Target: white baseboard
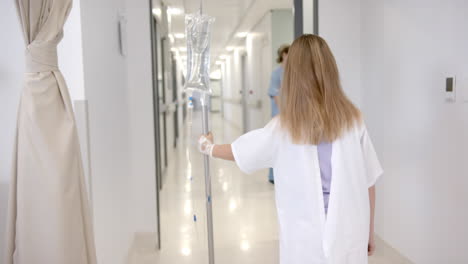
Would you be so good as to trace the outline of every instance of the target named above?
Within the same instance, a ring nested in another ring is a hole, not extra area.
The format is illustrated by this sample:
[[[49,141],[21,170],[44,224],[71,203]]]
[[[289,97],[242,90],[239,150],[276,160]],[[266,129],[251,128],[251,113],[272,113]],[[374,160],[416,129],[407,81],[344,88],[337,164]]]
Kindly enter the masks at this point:
[[[381,238],[378,236],[376,236],[376,243],[377,247],[374,256],[370,257],[369,260],[369,264],[414,264],[414,262],[410,261],[408,258],[404,256]]]

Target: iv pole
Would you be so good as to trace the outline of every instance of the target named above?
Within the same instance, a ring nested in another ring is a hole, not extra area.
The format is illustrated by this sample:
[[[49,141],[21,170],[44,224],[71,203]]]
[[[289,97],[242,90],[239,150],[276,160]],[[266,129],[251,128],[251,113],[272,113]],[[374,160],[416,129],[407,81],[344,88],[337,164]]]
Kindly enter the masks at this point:
[[[212,212],[212,193],[211,184],[210,163],[209,156],[204,155],[205,182],[206,204],[207,224],[208,240],[208,244],[209,264],[215,264],[214,245],[213,219]],[[200,98],[201,102],[202,110],[202,130],[205,135],[209,133],[209,107],[208,103],[210,95],[206,93],[202,93]],[[203,13],[203,0],[200,0],[200,15],[204,14]]]
[[[214,264],[214,248],[213,227],[212,204],[212,199],[210,167],[209,156],[205,155],[204,156],[205,180],[206,203],[207,223],[208,236],[209,264]],[[202,125],[204,135],[209,133],[208,119],[209,114],[208,99],[209,95],[202,95],[201,101],[202,109],[202,119],[203,125]]]
[[[202,133],[206,135],[209,133],[209,101],[211,92],[206,90],[209,86],[209,78],[207,81],[207,73],[206,68],[200,73],[200,67],[197,68],[195,73],[189,73],[194,69],[190,70],[192,65],[189,65],[188,71],[189,81],[185,88],[200,95],[200,103],[202,110]],[[203,16],[203,0],[200,0],[200,8],[198,14],[189,15],[190,25],[189,27],[186,17],[186,26],[188,51],[192,50],[189,44],[193,44],[199,48],[204,45],[209,45],[209,35],[208,26],[212,23],[212,19],[207,16]],[[214,247],[213,217],[212,214],[212,194],[210,168],[210,157],[204,154],[205,183],[206,205],[207,229],[208,241],[209,264],[215,264]],[[205,55],[201,55],[201,57],[197,57],[197,63],[207,63],[206,61],[202,62],[201,60],[205,60],[207,58],[201,58]],[[202,37],[202,41],[198,40],[194,41],[191,37],[197,38]],[[189,57],[188,63],[191,64],[193,58]],[[196,80],[192,80],[192,74],[194,74]],[[188,56],[194,56],[191,51]],[[194,215],[194,221],[196,221],[196,217]],[[203,39],[204,37],[208,39]]]

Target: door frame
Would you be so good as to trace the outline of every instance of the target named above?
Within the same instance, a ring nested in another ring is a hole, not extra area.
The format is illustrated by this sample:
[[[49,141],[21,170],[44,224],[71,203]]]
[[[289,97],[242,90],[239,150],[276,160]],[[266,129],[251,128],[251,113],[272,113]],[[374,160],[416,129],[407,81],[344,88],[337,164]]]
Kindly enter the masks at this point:
[[[242,113],[243,127],[243,133],[247,133],[249,130],[249,123],[248,102],[248,94],[249,88],[248,90],[247,69],[247,55],[248,54],[245,53],[241,54],[241,79],[242,83],[241,94]]]
[[[152,13],[153,7],[152,0],[149,0],[149,9],[150,25],[151,47],[151,55],[152,79],[153,101],[153,114],[154,130],[155,152],[155,184],[156,214],[157,242],[157,246],[160,251],[162,246],[161,241],[161,228],[160,205],[160,192],[162,177],[162,165],[161,163],[162,159],[160,151],[161,150],[160,131],[160,105],[159,101],[158,72],[158,64],[157,47],[158,43],[156,31],[157,29],[157,22],[155,18]]]
[[[312,34],[319,35],[319,0],[294,0],[293,2],[294,6],[293,11],[294,9],[294,38],[297,38],[304,34]],[[305,14],[312,14],[312,17],[308,16],[304,16],[304,10],[306,11]]]

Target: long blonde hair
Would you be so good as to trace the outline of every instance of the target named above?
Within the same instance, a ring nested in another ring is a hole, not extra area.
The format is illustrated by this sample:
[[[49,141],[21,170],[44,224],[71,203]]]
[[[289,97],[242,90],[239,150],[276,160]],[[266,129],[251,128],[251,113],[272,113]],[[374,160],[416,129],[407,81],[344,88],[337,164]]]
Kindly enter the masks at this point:
[[[356,124],[361,122],[361,113],[346,96],[341,87],[337,65],[334,57],[325,40],[318,36],[308,34],[300,37],[294,41],[289,50],[282,83],[280,99],[280,125],[288,131],[294,143],[299,144],[312,144],[316,145],[322,142],[332,142],[337,139],[345,132],[353,128]]]

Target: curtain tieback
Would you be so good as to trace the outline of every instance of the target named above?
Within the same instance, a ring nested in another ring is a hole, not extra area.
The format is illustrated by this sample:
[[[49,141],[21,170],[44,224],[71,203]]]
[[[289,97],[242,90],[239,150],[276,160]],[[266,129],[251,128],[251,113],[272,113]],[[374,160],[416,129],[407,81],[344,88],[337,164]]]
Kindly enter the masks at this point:
[[[26,49],[26,73],[32,73],[45,72],[58,71],[57,43],[53,42],[37,42],[33,41]]]

